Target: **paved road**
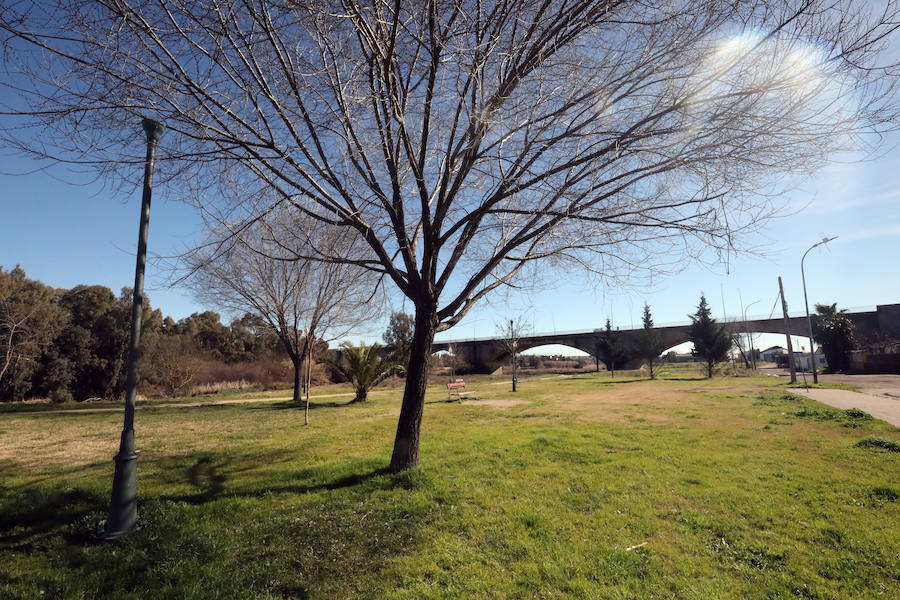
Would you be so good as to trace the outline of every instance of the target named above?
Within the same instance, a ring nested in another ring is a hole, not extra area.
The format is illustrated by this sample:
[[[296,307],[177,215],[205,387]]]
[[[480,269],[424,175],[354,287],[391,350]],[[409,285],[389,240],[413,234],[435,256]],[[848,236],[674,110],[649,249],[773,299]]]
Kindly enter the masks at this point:
[[[843,384],[852,386],[856,388],[861,392],[878,396],[883,396],[900,400],[900,375],[892,374],[860,374],[856,375],[834,374],[823,374],[819,376],[821,382]]]
[[[799,394],[804,395],[824,404],[841,409],[857,408],[866,412],[874,417],[885,421],[900,428],[900,397],[889,396],[835,389],[823,389],[817,388],[805,389],[801,388],[791,390]]]

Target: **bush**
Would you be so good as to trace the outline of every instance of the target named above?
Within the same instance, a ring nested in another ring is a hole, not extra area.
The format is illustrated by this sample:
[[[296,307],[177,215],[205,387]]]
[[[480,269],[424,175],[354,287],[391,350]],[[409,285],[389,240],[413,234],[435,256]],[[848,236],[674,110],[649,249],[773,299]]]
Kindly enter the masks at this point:
[[[868,437],[861,440],[855,444],[855,447],[882,449],[892,452],[900,452],[900,443],[887,439],[875,437]]]

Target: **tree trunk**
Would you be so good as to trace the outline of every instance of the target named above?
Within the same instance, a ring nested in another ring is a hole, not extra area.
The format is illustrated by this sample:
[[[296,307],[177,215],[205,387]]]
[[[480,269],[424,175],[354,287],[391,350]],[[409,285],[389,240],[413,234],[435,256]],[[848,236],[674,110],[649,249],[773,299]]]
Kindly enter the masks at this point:
[[[428,360],[430,356],[436,327],[436,316],[433,308],[423,308],[416,305],[415,326],[406,376],[405,387],[390,467],[391,473],[398,473],[418,466],[418,457],[420,430],[427,382]]]
[[[651,380],[655,379],[654,374],[653,363],[654,363],[653,359],[649,359],[648,363],[649,365],[650,376]]]
[[[301,401],[301,360],[298,354],[291,356],[294,371],[293,386],[293,404],[299,405]]]
[[[307,355],[307,367],[304,379],[305,403],[305,411],[304,415],[305,425],[309,425],[309,411],[310,397],[311,375],[311,350],[308,350]],[[309,349],[309,344],[307,344],[307,345]]]
[[[713,362],[712,360],[708,360],[708,378],[711,378],[712,376],[713,366]]]

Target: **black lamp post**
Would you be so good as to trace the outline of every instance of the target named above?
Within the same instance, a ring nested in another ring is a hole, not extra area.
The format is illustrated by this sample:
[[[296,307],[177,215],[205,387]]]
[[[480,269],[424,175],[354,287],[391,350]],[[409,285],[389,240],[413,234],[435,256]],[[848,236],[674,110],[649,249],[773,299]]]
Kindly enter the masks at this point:
[[[801,273],[803,285],[806,316],[808,324],[810,348],[811,350],[810,362],[815,384],[818,384],[817,370],[817,366],[815,362],[815,350],[811,320],[808,308],[808,303],[805,279],[804,264],[804,260],[809,252],[816,247],[827,243],[837,238],[837,236],[831,238],[825,237],[820,241],[811,246],[804,254],[801,260]]]
[[[101,536],[104,540],[113,540],[133,529],[137,521],[137,461],[138,455],[135,451],[134,434],[134,415],[138,378],[138,365],[143,303],[143,287],[152,190],[152,176],[156,145],[166,126],[158,121],[146,118],[142,122],[147,139],[144,179],[133,295],[132,318],[127,368],[126,393],[123,430],[121,436],[119,453],[114,457],[115,470],[109,516]]]

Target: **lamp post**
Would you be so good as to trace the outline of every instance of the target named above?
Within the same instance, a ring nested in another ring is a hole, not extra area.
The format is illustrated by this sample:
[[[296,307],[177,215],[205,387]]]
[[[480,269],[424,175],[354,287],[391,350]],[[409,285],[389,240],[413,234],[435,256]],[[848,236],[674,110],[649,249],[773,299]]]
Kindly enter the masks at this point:
[[[752,334],[748,332],[747,323],[747,316],[746,318],[747,311],[751,306],[759,302],[761,300],[757,300],[745,306],[742,311],[742,316],[744,324],[745,333],[747,334],[749,342],[750,358],[751,368],[755,370],[756,365],[754,356],[753,347]]]
[[[817,367],[815,363],[815,350],[811,320],[808,308],[808,303],[805,279],[804,262],[807,255],[810,251],[818,246],[825,244],[838,238],[836,236],[831,238],[825,237],[820,241],[811,246],[804,254],[801,260],[801,273],[803,285],[806,316],[808,324],[810,348],[811,351],[810,362],[815,384],[818,384],[817,371]]]
[[[121,436],[119,453],[114,457],[115,469],[110,510],[101,538],[105,540],[113,540],[131,530],[137,522],[137,486],[136,471],[138,455],[135,451],[134,436],[134,415],[136,394],[138,382],[138,364],[143,302],[143,288],[152,188],[152,177],[156,145],[165,128],[165,124],[146,118],[141,122],[147,138],[145,167],[133,296],[132,317],[127,368],[126,393],[123,430]]]
[[[518,333],[515,328],[514,321],[510,318],[509,330],[512,349],[512,392],[517,392],[517,357]]]

